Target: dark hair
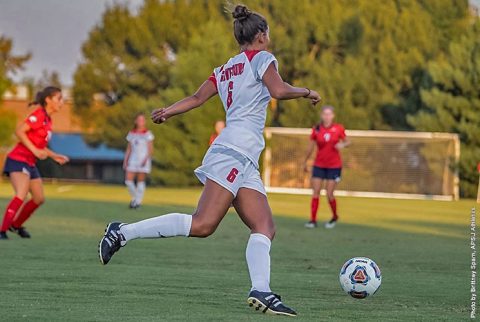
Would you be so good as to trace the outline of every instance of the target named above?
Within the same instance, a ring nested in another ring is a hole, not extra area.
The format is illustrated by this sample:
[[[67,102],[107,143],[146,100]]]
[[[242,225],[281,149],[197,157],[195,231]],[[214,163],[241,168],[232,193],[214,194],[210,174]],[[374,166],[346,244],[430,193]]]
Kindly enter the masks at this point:
[[[47,86],[41,91],[37,92],[36,96],[34,101],[30,102],[28,106],[35,105],[40,105],[43,107],[47,106],[46,105],[46,99],[50,97],[50,98],[54,96],[56,94],[61,92],[61,89],[57,87],[51,86]]]
[[[234,28],[234,35],[239,45],[243,45],[252,43],[256,36],[260,32],[266,32],[268,29],[268,24],[265,18],[261,15],[255,12],[250,11],[246,6],[242,5],[236,5],[232,13],[234,20],[233,24]]]

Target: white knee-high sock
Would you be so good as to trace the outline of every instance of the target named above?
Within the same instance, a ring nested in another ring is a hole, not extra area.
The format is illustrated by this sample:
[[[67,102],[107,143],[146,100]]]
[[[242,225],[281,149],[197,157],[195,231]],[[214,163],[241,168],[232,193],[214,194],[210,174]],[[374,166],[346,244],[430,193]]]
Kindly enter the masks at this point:
[[[254,233],[250,235],[246,250],[246,258],[249,272],[252,284],[252,290],[255,290],[263,292],[270,292],[270,254],[271,240],[266,236],[259,233]]]
[[[189,236],[192,222],[192,216],[190,215],[177,213],[173,213],[148,219],[130,224],[124,225],[119,229],[127,241],[139,238],[159,238],[179,236]]]
[[[139,205],[141,204],[143,199],[146,186],[145,182],[144,181],[141,181],[137,182],[137,185],[135,197],[135,202],[138,206]]]
[[[136,190],[135,183],[131,180],[125,180],[125,184],[127,187],[129,193],[133,201],[135,199],[136,195]]]

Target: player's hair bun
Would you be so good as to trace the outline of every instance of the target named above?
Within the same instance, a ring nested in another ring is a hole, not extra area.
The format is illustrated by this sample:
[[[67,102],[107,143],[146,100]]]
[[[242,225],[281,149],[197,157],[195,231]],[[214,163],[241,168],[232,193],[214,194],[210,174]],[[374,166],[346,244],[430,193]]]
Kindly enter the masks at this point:
[[[234,31],[234,35],[237,41],[240,46],[251,43],[255,38],[259,32],[266,32],[268,29],[268,25],[266,20],[263,16],[256,12],[249,10],[246,6],[242,5],[232,5],[226,8],[232,15],[234,19],[233,23]]]
[[[235,6],[234,10],[232,13],[233,18],[239,21],[241,21],[247,19],[252,13],[246,6],[242,5],[238,5],[236,6]]]

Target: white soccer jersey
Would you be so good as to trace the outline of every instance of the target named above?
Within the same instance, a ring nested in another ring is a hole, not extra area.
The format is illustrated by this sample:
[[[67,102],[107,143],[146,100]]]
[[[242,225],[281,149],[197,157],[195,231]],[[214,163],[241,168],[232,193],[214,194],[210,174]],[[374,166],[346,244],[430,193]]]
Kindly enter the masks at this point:
[[[278,68],[277,60],[272,54],[266,51],[245,51],[228,60],[223,66],[215,68],[210,80],[215,83],[226,112],[226,127],[216,139],[214,143],[232,148],[248,157],[258,169],[259,157],[265,146],[263,134],[266,118],[266,109],[271,97],[269,91],[262,81],[263,75],[272,62]]]
[[[146,157],[147,158],[149,153],[148,148],[149,142],[153,141],[154,137],[150,131],[130,131],[125,139],[130,143],[131,148],[131,152],[127,164],[127,170],[131,170],[133,172],[150,172],[151,160],[148,160],[146,164],[142,165]]]

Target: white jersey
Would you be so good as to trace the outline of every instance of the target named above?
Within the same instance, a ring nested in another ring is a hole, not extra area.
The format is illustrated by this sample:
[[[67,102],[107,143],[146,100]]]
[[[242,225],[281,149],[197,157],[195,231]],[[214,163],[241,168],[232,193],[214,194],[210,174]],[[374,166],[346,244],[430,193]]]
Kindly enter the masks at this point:
[[[150,172],[151,164],[150,158],[148,159],[146,164],[143,164],[144,160],[148,157],[149,153],[149,142],[153,141],[154,137],[150,131],[135,131],[133,130],[128,133],[126,140],[130,143],[131,151],[129,158],[127,161],[127,170],[131,170],[133,172]]]
[[[226,146],[243,154],[251,160],[257,168],[260,155],[265,146],[263,134],[266,118],[266,109],[271,97],[269,91],[262,81],[263,75],[272,62],[278,68],[277,60],[272,54],[266,51],[245,51],[229,59],[227,63],[215,69],[210,79],[217,86],[217,90],[226,112],[226,127],[216,139],[214,144]]]

